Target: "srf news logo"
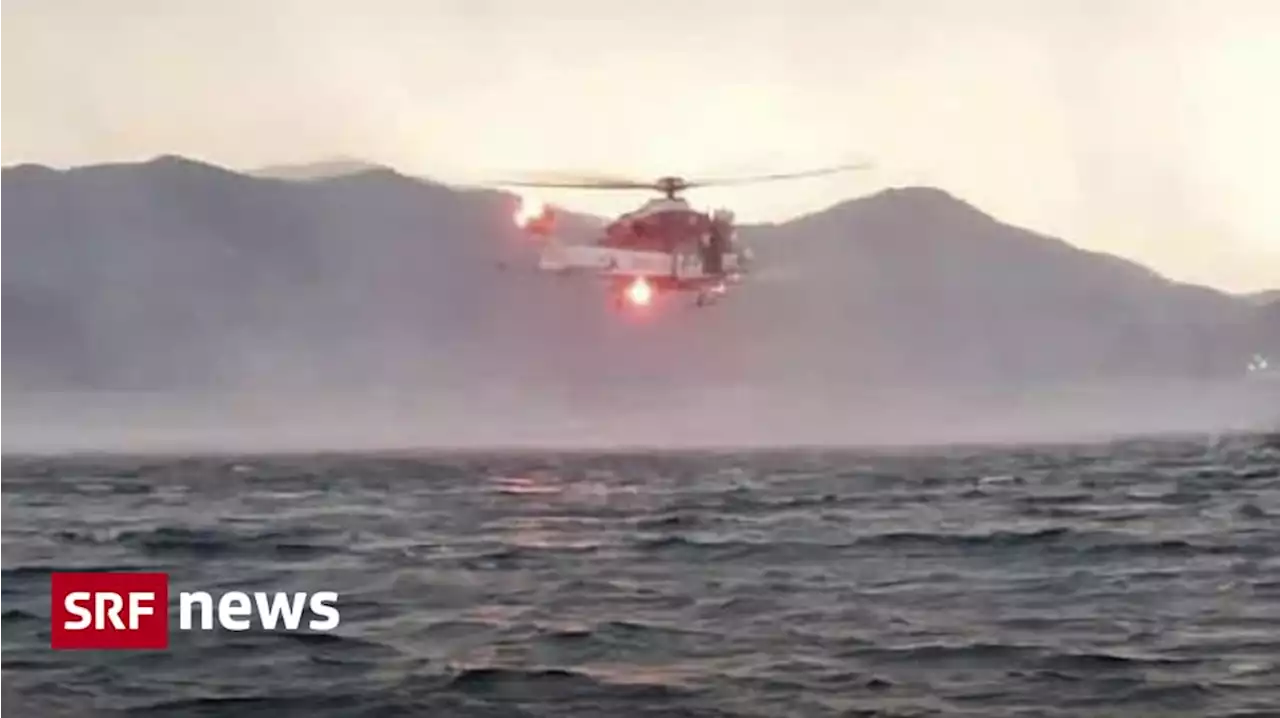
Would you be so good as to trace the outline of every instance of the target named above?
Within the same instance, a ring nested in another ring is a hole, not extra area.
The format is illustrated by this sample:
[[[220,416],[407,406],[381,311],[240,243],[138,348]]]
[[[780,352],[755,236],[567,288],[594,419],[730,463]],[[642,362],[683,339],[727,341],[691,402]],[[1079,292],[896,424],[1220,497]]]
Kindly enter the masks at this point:
[[[81,649],[118,650],[167,649],[169,641],[169,581],[166,573],[53,573],[51,588],[51,647],[56,650]],[[214,630],[215,620],[224,630],[245,631],[254,627],[253,616],[265,631],[299,631],[306,613],[313,614],[306,627],[313,631],[328,632],[340,624],[340,615],[336,607],[338,595],[330,591],[311,593],[227,592],[216,598],[205,591],[179,593],[179,630]],[[199,612],[198,626],[192,618]]]

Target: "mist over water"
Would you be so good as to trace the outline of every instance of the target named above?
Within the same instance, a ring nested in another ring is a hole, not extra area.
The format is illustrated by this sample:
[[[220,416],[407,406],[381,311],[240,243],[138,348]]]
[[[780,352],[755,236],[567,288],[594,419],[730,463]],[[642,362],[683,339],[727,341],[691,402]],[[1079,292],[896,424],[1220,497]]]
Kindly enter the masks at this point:
[[[1192,385],[1172,383],[1064,387],[1023,392],[994,389],[939,394],[910,389],[789,391],[768,387],[686,387],[682,390],[555,392],[534,385],[496,384],[479,380],[445,389],[388,389],[330,395],[319,392],[276,395],[263,392],[202,394],[146,393],[5,396],[4,452],[125,451],[328,451],[431,448],[543,447],[564,449],[934,445],[939,444],[1097,441],[1138,435],[1218,434],[1280,427],[1280,395],[1275,384]]]

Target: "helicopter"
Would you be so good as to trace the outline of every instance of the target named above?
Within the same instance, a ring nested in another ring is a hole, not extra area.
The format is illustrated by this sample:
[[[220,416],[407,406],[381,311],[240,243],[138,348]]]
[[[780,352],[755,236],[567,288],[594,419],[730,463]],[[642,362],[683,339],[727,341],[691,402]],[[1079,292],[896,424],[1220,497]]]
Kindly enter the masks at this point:
[[[606,279],[616,307],[646,307],[661,293],[694,293],[697,307],[710,305],[726,294],[730,285],[740,283],[751,269],[753,254],[739,242],[731,210],[700,211],[692,206],[680,193],[694,188],[734,185],[802,178],[868,168],[865,162],[799,172],[728,178],[692,180],[669,175],[650,181],[611,177],[566,177],[544,180],[518,180],[496,183],[504,186],[629,191],[642,190],[655,191],[661,195],[610,221],[592,244],[568,244],[556,236],[556,213],[549,205],[525,199],[514,216],[517,226],[543,243],[538,262],[540,270],[563,274],[592,274]]]

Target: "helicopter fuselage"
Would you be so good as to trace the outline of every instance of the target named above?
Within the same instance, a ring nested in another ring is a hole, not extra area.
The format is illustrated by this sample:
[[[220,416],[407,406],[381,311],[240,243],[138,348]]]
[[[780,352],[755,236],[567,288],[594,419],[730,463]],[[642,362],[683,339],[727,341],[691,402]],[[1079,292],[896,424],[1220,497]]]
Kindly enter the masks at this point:
[[[651,181],[602,176],[507,182],[514,186],[611,190],[656,190],[663,195],[607,224],[602,237],[590,244],[561,245],[553,234],[554,213],[535,202],[538,211],[520,210],[517,214],[519,225],[546,241],[538,264],[542,269],[555,272],[588,272],[607,278],[620,290],[616,294],[638,305],[647,305],[657,289],[697,290],[699,306],[724,293],[726,285],[741,278],[751,260],[750,251],[737,245],[731,212],[704,213],[693,209],[678,193],[692,188],[808,177],[867,167],[863,164],[849,164],[816,170],[732,178],[691,180],[671,175]]]
[[[712,231],[712,220],[707,214],[693,209],[682,199],[661,198],[650,201],[637,210],[623,215],[606,227],[604,237],[597,243],[602,246],[641,251],[676,252],[685,247],[697,247]]]
[[[711,302],[725,292],[728,283],[736,281],[746,269],[746,254],[736,245],[731,215],[724,213],[712,214],[696,210],[681,198],[666,197],[652,200],[636,210],[623,215],[607,225],[599,238],[588,244],[564,244],[555,240],[552,228],[552,214],[547,210],[526,224],[527,229],[546,238],[539,262],[540,269],[561,273],[589,273],[609,279],[617,297],[629,299],[632,304],[645,304],[653,295],[672,292],[697,292],[699,305]]]

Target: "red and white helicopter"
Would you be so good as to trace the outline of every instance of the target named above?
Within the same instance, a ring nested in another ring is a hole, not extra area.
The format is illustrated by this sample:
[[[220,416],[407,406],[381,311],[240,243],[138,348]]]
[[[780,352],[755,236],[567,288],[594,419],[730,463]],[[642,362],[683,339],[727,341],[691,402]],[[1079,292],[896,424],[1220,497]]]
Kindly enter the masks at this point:
[[[520,187],[620,190],[655,190],[663,195],[611,221],[597,240],[588,244],[571,244],[560,241],[555,232],[555,212],[547,205],[525,199],[514,217],[520,227],[544,243],[539,260],[539,269],[560,273],[589,273],[608,279],[617,305],[648,306],[659,292],[695,292],[697,306],[710,304],[747,273],[752,257],[750,250],[739,243],[731,210],[705,212],[693,208],[679,193],[698,187],[733,185],[807,177],[865,168],[867,164],[852,164],[802,172],[692,181],[670,175],[652,182],[606,177],[571,178],[542,181],[510,181],[497,184]]]

